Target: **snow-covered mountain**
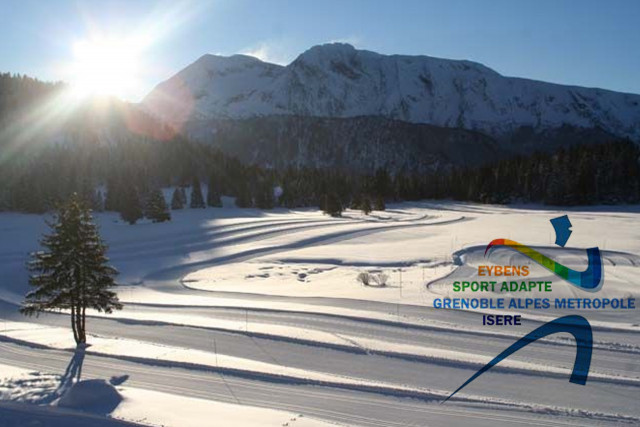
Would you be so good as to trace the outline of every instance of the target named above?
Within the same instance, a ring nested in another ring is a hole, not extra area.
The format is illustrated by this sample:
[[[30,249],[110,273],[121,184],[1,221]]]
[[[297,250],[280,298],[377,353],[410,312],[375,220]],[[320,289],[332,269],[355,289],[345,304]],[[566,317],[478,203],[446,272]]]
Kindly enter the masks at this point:
[[[143,108],[176,126],[189,128],[189,123],[223,118],[237,119],[271,115],[287,115],[342,118],[365,116],[377,116],[409,122],[478,131],[499,140],[509,140],[524,128],[539,134],[567,126],[578,129],[597,129],[608,134],[640,141],[640,95],[621,93],[600,89],[568,86],[503,76],[483,65],[468,61],[442,59],[425,56],[385,55],[355,48],[347,44],[335,43],[312,47],[287,66],[271,64],[246,55],[222,56],[206,55],[157,86],[143,101]]]

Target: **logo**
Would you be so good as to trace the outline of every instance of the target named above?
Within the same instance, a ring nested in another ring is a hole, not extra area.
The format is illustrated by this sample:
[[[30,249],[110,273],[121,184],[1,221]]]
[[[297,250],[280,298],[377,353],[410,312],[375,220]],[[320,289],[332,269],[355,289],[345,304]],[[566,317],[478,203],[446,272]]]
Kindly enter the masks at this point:
[[[570,236],[573,231],[569,229],[573,226],[572,225],[567,215],[566,215],[549,220],[554,228],[556,236],[555,244],[559,246],[564,247]]]
[[[596,292],[601,288],[603,281],[603,275],[602,260],[599,248],[597,247],[587,249],[588,267],[583,271],[575,271],[550,258],[530,247],[508,239],[495,239],[488,244],[485,253],[485,257],[490,249],[497,246],[505,246],[521,253],[566,281],[579,288],[591,292]],[[561,247],[564,247],[572,233],[570,229],[572,225],[567,215],[564,215],[550,220],[556,234],[555,244]]]
[[[586,385],[588,374],[590,367],[592,351],[592,330],[588,320],[581,316],[577,315],[570,315],[558,318],[543,325],[521,338],[506,349],[479,370],[457,389],[448,396],[442,403],[444,403],[458,392],[485,372],[520,349],[540,339],[552,334],[565,332],[571,334],[574,338],[576,342],[576,356],[572,372],[569,382],[580,385]]]
[[[495,239],[489,243],[485,251],[485,257],[489,250],[497,246],[505,246],[519,252],[550,271],[559,277],[569,282],[573,285],[583,290],[591,292],[596,292],[601,288],[603,280],[601,255],[598,247],[590,248],[586,249],[588,260],[588,267],[583,271],[575,271],[550,258],[530,247],[508,239]]]
[[[576,356],[571,376],[569,382],[581,385],[586,385],[591,362],[592,348],[592,329],[587,319],[579,315],[570,315],[557,318],[544,324],[518,340],[486,364],[457,389],[441,402],[445,402],[485,372],[517,351],[536,341],[549,335],[565,332],[572,335],[576,344]],[[492,248],[499,246],[505,246],[522,254],[566,281],[583,290],[591,292],[596,292],[601,289],[603,282],[603,271],[601,255],[598,247],[587,248],[588,267],[583,271],[577,271],[567,267],[530,247],[508,239],[495,239],[487,245],[485,252],[485,258]],[[564,248],[572,232],[570,229],[572,225],[567,215],[550,220],[556,234],[555,244]]]

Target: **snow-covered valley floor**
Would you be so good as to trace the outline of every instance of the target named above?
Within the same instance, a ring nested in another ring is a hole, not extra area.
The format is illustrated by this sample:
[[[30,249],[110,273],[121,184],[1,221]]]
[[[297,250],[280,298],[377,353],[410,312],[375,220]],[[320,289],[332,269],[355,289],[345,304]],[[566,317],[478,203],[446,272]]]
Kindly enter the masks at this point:
[[[2,213],[0,217],[0,409],[0,427],[27,415],[49,426],[64,418],[67,425],[235,425],[317,426],[330,424],[367,426],[634,425],[640,424],[640,310],[518,310],[525,317],[522,326],[483,326],[481,312],[433,309],[434,298],[478,295],[453,295],[452,281],[473,279],[484,258],[484,247],[494,238],[509,238],[536,248],[568,266],[580,270],[585,248],[599,246],[604,260],[605,282],[598,298],[637,298],[640,257],[640,206],[558,210],[535,207],[486,206],[448,202],[401,203],[367,216],[348,210],[343,218],[330,218],[312,210],[259,210],[229,208],[174,211],[172,223],[125,225],[110,213],[96,215],[113,264],[120,272],[118,294],[126,308],[109,316],[93,314],[88,321],[89,345],[82,360],[81,379],[113,380],[123,400],[108,411],[79,415],[75,410],[58,406],[61,380],[77,360],[67,314],[57,312],[27,319],[16,311],[27,290],[26,253],[38,248],[38,238],[47,230],[43,216]],[[568,382],[577,349],[568,335],[558,334],[532,344],[490,370],[443,405],[441,401],[498,353],[545,321],[567,314],[582,314],[592,323],[594,347],[589,380],[584,387]],[[553,297],[591,297],[508,249],[496,249],[492,262],[530,265],[532,273],[526,280],[553,280]],[[549,219],[567,213],[574,227],[567,251],[557,250]],[[359,272],[388,274],[387,287],[365,286],[356,280]],[[74,416],[91,418],[71,424]]]

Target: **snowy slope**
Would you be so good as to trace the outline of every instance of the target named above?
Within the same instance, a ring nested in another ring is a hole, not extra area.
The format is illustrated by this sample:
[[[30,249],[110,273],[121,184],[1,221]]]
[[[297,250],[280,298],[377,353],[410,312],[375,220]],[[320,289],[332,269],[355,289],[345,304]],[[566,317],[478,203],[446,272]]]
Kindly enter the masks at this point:
[[[537,206],[512,207],[448,202],[391,203],[386,212],[376,211],[367,216],[349,209],[342,218],[330,218],[315,210],[209,208],[174,211],[171,223],[123,224],[113,212],[95,215],[109,248],[110,261],[120,270],[118,293],[126,308],[109,316],[91,312],[88,321],[89,340],[81,380],[126,378],[123,402],[109,416],[159,425],[206,425],[210,419],[226,419],[226,410],[215,402],[237,405],[229,410],[246,419],[227,424],[245,426],[266,415],[253,412],[255,407],[268,408],[269,425],[296,427],[324,421],[357,426],[501,426],[528,425],[565,426],[639,425],[640,419],[640,327],[637,310],[514,310],[507,313],[523,315],[523,325],[510,327],[484,326],[478,310],[441,310],[433,308],[433,299],[453,295],[452,280],[471,280],[480,262],[487,262],[481,248],[498,236],[528,243],[571,268],[582,268],[585,261],[584,248],[598,246],[603,254],[605,283],[598,296],[609,298],[639,297],[640,242],[636,234],[640,206],[576,208],[561,211]],[[57,378],[74,366],[73,343],[66,313],[48,313],[28,320],[16,310],[28,288],[25,261],[46,228],[42,216],[2,212],[0,254],[0,368],[0,400],[48,405],[41,392],[48,378]],[[567,381],[576,356],[575,343],[561,333],[522,349],[443,405],[442,399],[466,380],[484,363],[548,319],[571,313],[585,315],[593,327],[593,352],[588,384],[581,386]],[[569,245],[562,251],[553,248],[554,235],[549,219],[568,213],[574,226]],[[586,293],[564,282],[549,277],[545,269],[532,266],[530,280],[554,280],[551,297],[581,297]],[[365,286],[355,279],[363,271],[388,274],[387,287]],[[511,251],[496,249],[491,262],[520,264],[525,262]],[[29,370],[26,382],[2,365]],[[126,395],[129,387],[146,396]],[[155,410],[151,399],[167,411]],[[0,402],[0,422],[6,402]],[[165,392],[164,398],[146,393]]]
[[[636,423],[640,420],[636,402],[640,390],[637,358],[640,348],[636,313],[585,312],[594,326],[594,357],[587,390],[567,382],[567,373],[575,356],[575,348],[560,336],[523,351],[478,382],[450,406],[440,404],[440,398],[458,386],[482,363],[554,313],[524,311],[525,325],[516,329],[482,327],[477,312],[432,310],[430,301],[451,291],[446,277],[463,277],[477,261],[476,247],[496,236],[510,236],[538,246],[549,246],[553,240],[548,219],[560,213],[556,211],[447,203],[400,204],[367,217],[349,210],[342,219],[328,218],[315,211],[213,209],[177,211],[171,223],[129,226],[118,222],[112,213],[97,216],[110,246],[110,259],[121,270],[120,283],[136,284],[117,288],[126,310],[107,316],[90,317],[91,343],[85,362],[85,375],[104,379],[114,375],[130,374],[128,385],[181,395],[284,410],[353,425],[424,425],[424,410],[440,413],[435,421],[429,413],[429,425],[482,425],[475,419],[462,422],[457,417],[480,417],[476,411],[492,411],[491,425],[513,425],[512,416],[524,417],[531,423],[562,421],[574,425]],[[10,303],[20,301],[26,289],[25,253],[36,246],[43,218],[33,215],[1,214],[6,236],[0,252],[0,273],[14,279],[3,283],[0,342],[0,363],[57,373],[68,363],[70,342],[67,316],[50,314],[31,320],[47,327],[28,326]],[[638,206],[569,212],[576,230],[571,247],[601,246],[606,262],[606,284],[602,296],[637,296],[638,243],[629,232],[637,222]],[[388,272],[389,287],[362,287],[354,278],[363,270]],[[563,260],[579,262],[582,252],[576,248],[576,254],[553,254]],[[464,265],[452,264],[452,253],[465,249]],[[572,287],[558,283],[554,293],[566,295]],[[607,242],[599,241],[603,229],[607,230]],[[371,401],[385,403],[384,412]]]
[[[295,115],[331,117],[381,116],[411,122],[476,130],[498,138],[508,136],[522,127],[532,127],[537,130],[553,129],[566,125],[582,128],[598,128],[615,135],[640,140],[640,95],[620,93],[605,90],[561,85],[504,76],[478,63],[421,56],[385,55],[355,48],[347,44],[335,43],[311,47],[286,67],[270,64],[248,56],[236,55],[229,57],[206,55],[156,87],[143,101],[144,108],[178,126],[192,120],[218,118],[244,118],[263,115]]]
[[[275,78],[281,75],[284,68],[278,65],[265,63],[255,58],[244,55],[235,55],[228,57],[213,55],[204,55],[169,80],[161,84],[144,99],[144,104],[161,117],[173,123],[184,120],[210,117],[212,112],[222,116],[244,116],[254,114],[267,114],[272,111],[268,103],[251,101],[252,96],[271,84]]]
[[[119,386],[117,391],[123,399],[108,416],[94,413],[81,405],[73,410],[58,404],[37,406],[32,403],[42,403],[55,396],[62,378],[58,375],[22,369],[0,364],[0,370],[6,378],[0,379],[0,394],[3,398],[0,402],[0,426],[76,427],[124,427],[129,426],[198,427],[203,425],[203,420],[214,416],[219,419],[224,419],[228,424],[246,427],[256,427],[268,425],[281,426],[287,423],[293,427],[323,427],[334,425],[310,418],[305,418],[298,414],[262,408],[225,403],[207,399],[179,396],[172,394],[136,388]],[[83,390],[85,396],[93,394]]]

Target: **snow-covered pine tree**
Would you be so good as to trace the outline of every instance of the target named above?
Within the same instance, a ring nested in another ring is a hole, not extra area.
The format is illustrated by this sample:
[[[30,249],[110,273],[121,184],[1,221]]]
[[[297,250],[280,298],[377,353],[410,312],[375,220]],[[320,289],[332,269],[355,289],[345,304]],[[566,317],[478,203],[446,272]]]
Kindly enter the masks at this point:
[[[27,294],[20,310],[24,314],[30,316],[49,310],[70,310],[72,331],[77,344],[86,343],[86,308],[108,313],[122,308],[116,293],[110,290],[115,284],[114,279],[117,274],[116,270],[108,264],[106,253],[107,248],[101,238],[88,208],[75,192],[68,202],[59,209],[54,222],[50,223],[52,233],[44,236],[41,243],[45,250],[33,253],[28,266],[32,274],[28,282],[35,288]]]
[[[184,204],[181,192],[182,194],[182,189],[178,187],[177,186],[172,195],[171,204],[171,209],[175,210],[179,210],[184,208]]]
[[[188,201],[187,199],[187,195],[186,191],[184,187],[180,187],[179,190],[180,199],[181,199],[183,206],[186,206]]]
[[[218,183],[219,179],[216,175],[212,173],[209,178],[208,184],[207,195],[207,205],[211,207],[222,207],[221,194]]]
[[[201,187],[200,182],[197,176],[194,176],[192,183],[192,190],[191,195],[190,208],[206,208],[204,201]]]
[[[171,221],[171,215],[168,208],[162,192],[160,189],[153,189],[149,194],[147,200],[145,212],[145,216],[150,219],[155,223],[167,221]]]
[[[143,217],[143,212],[140,199],[138,193],[137,189],[132,185],[128,185],[125,189],[122,200],[122,205],[120,211],[121,218],[125,221],[132,225],[136,223],[140,219]]]

